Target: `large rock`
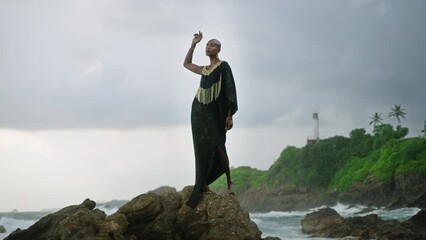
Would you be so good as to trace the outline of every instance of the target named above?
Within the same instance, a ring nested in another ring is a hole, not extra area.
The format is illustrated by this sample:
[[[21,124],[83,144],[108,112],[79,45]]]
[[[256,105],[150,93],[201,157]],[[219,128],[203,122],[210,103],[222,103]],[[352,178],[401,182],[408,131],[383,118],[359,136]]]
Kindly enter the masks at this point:
[[[74,240],[174,240],[261,240],[261,233],[256,224],[250,220],[248,212],[242,210],[236,198],[230,195],[219,195],[213,192],[206,193],[203,199],[194,210],[184,204],[192,191],[192,187],[186,187],[182,192],[168,191],[161,194],[156,194],[152,192],[140,195],[121,207],[117,212],[108,217],[101,211],[97,209],[93,210],[96,204],[88,199],[82,204],[65,208],[56,213],[46,216],[26,230],[17,230],[4,240],[40,240],[49,239]],[[264,239],[280,239],[268,237]]]
[[[382,220],[375,214],[368,215],[364,217],[354,217],[343,219],[334,209],[326,208],[306,215],[304,219],[301,222],[303,232],[310,234],[314,237],[343,238],[351,236],[351,238],[372,239],[401,240],[422,240],[426,239],[426,235],[424,235],[424,213],[419,213],[406,223],[401,223],[395,220]]]
[[[135,198],[118,210],[116,214],[121,214],[125,216],[129,224],[127,232],[123,235],[127,237],[134,236],[138,239],[180,239],[175,237],[179,235],[177,223],[177,213],[182,204],[182,197],[177,193],[167,193],[169,192],[159,195],[152,193],[143,194]]]
[[[351,204],[361,204],[375,206],[383,206],[391,209],[405,207],[411,207],[426,208],[426,174],[407,174],[405,175],[395,175],[389,182],[376,179],[374,176],[370,176],[363,182],[356,182],[346,192],[339,194],[338,201]]]
[[[304,219],[301,221],[302,229],[305,233],[309,233],[319,237],[323,237],[325,230],[333,229],[333,226],[338,225],[342,223],[344,219],[333,209],[329,208],[326,208],[320,211],[312,213],[306,215]]]
[[[87,199],[81,204],[67,207],[55,213],[46,216],[42,218],[32,226],[25,230],[18,229],[5,238],[5,240],[34,240],[57,239],[82,240],[89,239],[97,234],[100,226],[106,217],[105,213],[95,208],[96,202]]]
[[[1,225],[0,226],[0,233],[5,233],[6,231],[5,227]]]
[[[181,227],[181,230],[185,239],[214,240],[214,239],[227,240],[243,239],[248,240],[261,239],[261,233],[255,223],[250,220],[248,212],[241,209],[239,203],[234,196],[228,195],[218,195],[212,192],[206,194],[202,202],[197,207],[195,211],[185,206],[180,209],[178,213],[178,223]],[[183,199],[188,199],[192,189],[187,187],[182,191]]]
[[[419,231],[422,235],[426,236],[426,210],[424,209],[420,211],[415,215],[410,218],[410,219],[403,223],[403,225],[413,230],[414,231]]]

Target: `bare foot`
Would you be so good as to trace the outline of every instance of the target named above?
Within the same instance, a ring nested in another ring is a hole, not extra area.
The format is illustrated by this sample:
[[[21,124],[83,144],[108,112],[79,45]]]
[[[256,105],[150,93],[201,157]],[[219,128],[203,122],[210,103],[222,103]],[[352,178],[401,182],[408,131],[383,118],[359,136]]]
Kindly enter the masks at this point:
[[[228,194],[233,195],[235,195],[233,183],[231,182],[228,187]]]

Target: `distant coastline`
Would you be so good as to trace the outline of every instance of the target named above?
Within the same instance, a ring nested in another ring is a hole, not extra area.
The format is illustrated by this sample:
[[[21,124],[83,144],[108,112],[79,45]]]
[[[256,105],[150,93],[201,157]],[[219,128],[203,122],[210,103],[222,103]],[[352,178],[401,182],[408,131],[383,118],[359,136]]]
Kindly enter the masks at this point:
[[[309,144],[300,148],[289,146],[284,149],[279,157],[267,172],[248,167],[238,167],[231,170],[238,199],[244,208],[251,212],[285,211],[304,210],[325,205],[333,206],[338,202],[349,204],[360,204],[370,206],[393,208],[408,207],[426,208],[426,138],[403,138],[408,134],[408,129],[400,126],[394,127],[388,124],[383,124],[375,127],[373,135],[366,133],[365,129],[355,129],[350,132],[349,137],[337,136],[319,140],[316,144]],[[217,191],[223,191],[226,180],[222,177],[210,186]]]

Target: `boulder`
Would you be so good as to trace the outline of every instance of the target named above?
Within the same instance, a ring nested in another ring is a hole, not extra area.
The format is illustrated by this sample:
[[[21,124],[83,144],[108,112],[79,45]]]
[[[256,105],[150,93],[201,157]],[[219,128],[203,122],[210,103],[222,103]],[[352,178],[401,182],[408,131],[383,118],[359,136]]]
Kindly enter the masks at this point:
[[[424,209],[420,211],[415,215],[410,218],[410,219],[403,223],[405,226],[413,230],[413,231],[417,231],[421,233],[422,235],[426,236],[426,209]]]
[[[57,212],[44,217],[26,230],[16,230],[4,240],[42,240],[47,239],[78,240],[195,240],[261,240],[261,232],[253,221],[249,217],[248,212],[244,211],[235,197],[231,195],[220,195],[209,191],[195,209],[191,209],[184,204],[192,191],[192,187],[186,187],[180,192],[168,191],[158,194],[151,192],[139,195],[124,205],[115,213],[107,217],[100,209],[94,209],[96,204],[92,201],[87,199],[80,205],[67,207]],[[267,237],[266,239],[275,240],[280,238]]]
[[[256,224],[250,220],[248,212],[242,210],[239,203],[234,196],[226,194],[227,195],[219,195],[213,192],[209,192],[204,197],[204,198],[194,211],[185,205],[179,209],[178,216],[178,225],[180,226],[184,239],[216,240],[230,240],[243,239],[248,240],[261,239],[261,233]],[[192,189],[188,187],[182,191],[182,196],[184,200],[188,199]]]
[[[160,195],[152,193],[143,194],[136,197],[119,209],[116,214],[121,214],[125,216],[129,224],[127,232],[123,235],[127,237],[133,236],[137,239],[180,239],[176,237],[180,234],[177,225],[177,213],[182,204],[182,197],[177,193],[171,193],[167,192]]]
[[[426,239],[426,235],[423,234],[424,224],[424,213],[421,212],[414,216],[409,221],[402,223],[396,220],[383,220],[375,214],[371,214],[363,217],[352,217],[344,219],[334,210],[329,208],[325,208],[312,213],[307,214],[301,222],[302,227],[302,231],[309,234],[313,237],[340,238],[347,239],[354,239],[358,238],[363,239],[376,239],[399,240],[421,240]]]
[[[333,228],[335,226],[341,224],[344,219],[333,209],[329,208],[322,209],[324,210],[311,213],[306,215],[304,219],[301,222],[303,232],[312,234],[318,237],[322,237],[324,234],[323,232]]]
[[[33,240],[56,239],[82,240],[87,239],[96,235],[102,222],[106,217],[105,213],[97,209],[94,209],[97,203],[87,198],[84,202],[79,205],[68,206],[55,213],[50,214],[42,218],[34,224],[25,230],[18,229],[5,238],[5,240]]]
[[[95,239],[98,240],[127,240],[124,236],[127,231],[129,223],[128,222],[126,217],[122,214],[113,214],[105,219],[105,220],[101,225],[98,234],[97,234]]]
[[[5,233],[6,231],[5,227],[1,225],[0,226],[0,233]]]

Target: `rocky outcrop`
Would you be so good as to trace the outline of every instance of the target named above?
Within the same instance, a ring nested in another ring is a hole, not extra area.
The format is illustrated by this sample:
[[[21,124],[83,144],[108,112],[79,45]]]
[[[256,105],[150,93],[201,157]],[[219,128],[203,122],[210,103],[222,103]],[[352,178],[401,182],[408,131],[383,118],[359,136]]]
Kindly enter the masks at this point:
[[[252,189],[244,189],[240,192],[237,192],[237,197],[243,208],[248,211],[253,212],[288,211],[306,210],[326,205],[329,206],[334,205],[338,202],[349,204],[360,204],[369,206],[384,207],[391,209],[406,207],[411,207],[426,208],[426,174],[413,174],[411,175],[404,175],[396,176],[389,182],[381,181],[370,175],[364,182],[357,182],[347,191],[343,193],[321,193],[306,187],[287,185],[286,184],[273,188],[262,186]],[[220,192],[224,189],[218,189]]]
[[[391,209],[406,207],[411,207],[426,208],[426,174],[410,174],[408,175],[395,175],[391,181],[387,182],[379,180],[373,176],[369,176],[365,181],[354,183],[346,192],[340,193],[335,192],[331,193],[319,192],[314,189],[302,186],[296,186],[288,184],[279,185],[273,188],[267,187],[262,185],[251,189],[249,184],[244,184],[237,192],[237,198],[244,209],[251,212],[288,211],[306,210],[326,205],[329,206],[337,204],[337,202],[349,204],[359,204],[378,207],[384,207]],[[221,187],[214,190],[221,192],[226,192],[226,187]]]
[[[95,236],[98,231],[101,224],[106,217],[105,213],[95,208],[96,202],[87,199],[81,204],[67,207],[55,213],[46,216],[42,218],[34,224],[25,230],[18,229],[5,238],[5,240],[33,240],[56,239],[88,239],[87,236]]]
[[[0,226],[0,233],[5,233],[6,231],[5,227],[1,225]]]
[[[426,235],[424,233],[424,225],[426,221],[424,210],[420,212],[409,220],[403,223],[396,220],[382,220],[375,214],[368,215],[363,217],[353,217],[344,219],[334,210],[329,208],[325,208],[306,215],[305,217],[301,222],[303,232],[310,234],[314,237],[343,238],[347,237],[365,239],[407,240],[422,240],[426,239]]]
[[[403,225],[410,229],[418,230],[423,236],[426,236],[426,210],[424,209],[423,209],[415,215],[410,218],[410,219],[403,223]]]
[[[230,195],[219,195],[213,192],[206,193],[199,205],[193,210],[184,204],[191,192],[192,187],[185,187],[182,192],[168,191],[161,194],[149,193],[139,195],[124,205],[115,213],[107,217],[103,212],[95,208],[95,202],[86,199],[81,205],[67,207],[57,212],[44,217],[26,230],[16,230],[4,240],[42,240],[46,239],[81,240],[165,240],[261,240],[261,233],[256,224],[250,220],[248,212],[242,210],[239,203],[235,197]],[[277,238],[265,238],[269,239],[279,239]]]
[[[408,175],[395,175],[393,179],[389,182],[386,182],[378,180],[372,176],[369,176],[366,181],[356,183],[346,192],[340,194],[338,198],[339,201],[351,204],[360,204],[380,206],[384,206],[389,208],[412,207],[426,208],[426,174],[412,174]]]

